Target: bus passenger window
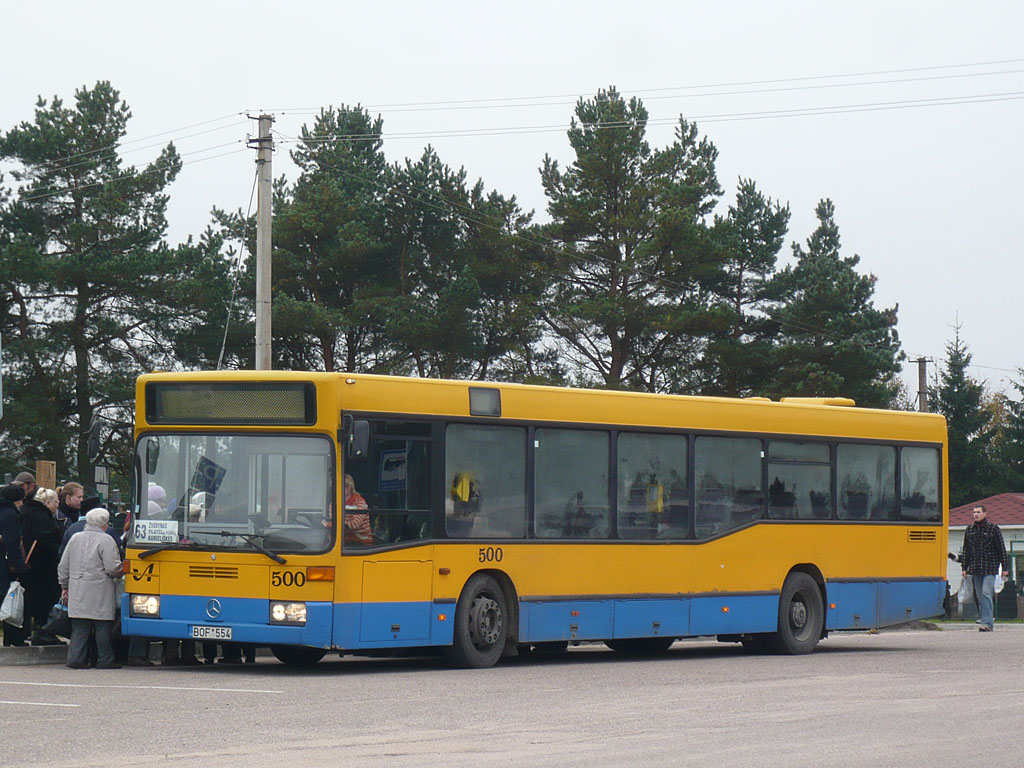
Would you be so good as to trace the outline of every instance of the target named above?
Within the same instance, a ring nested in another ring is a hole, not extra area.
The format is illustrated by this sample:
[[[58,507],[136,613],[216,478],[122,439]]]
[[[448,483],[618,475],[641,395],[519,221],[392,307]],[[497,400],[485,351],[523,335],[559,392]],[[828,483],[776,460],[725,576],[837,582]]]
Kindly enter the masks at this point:
[[[740,438],[698,437],[695,442],[696,488],[696,532],[698,539],[717,535],[763,517],[764,507],[761,472],[761,441],[757,439]]]
[[[527,525],[526,482],[526,429],[519,427],[505,427],[464,424],[451,424],[446,429],[446,486],[448,490],[445,507],[445,525],[447,535],[452,538],[525,537]]]
[[[896,448],[891,446],[856,444],[839,444],[837,451],[838,502],[838,518],[846,520],[893,520],[896,515]]]
[[[618,509],[618,534],[620,539],[684,539],[689,537],[689,514],[687,468],[688,438],[684,435],[663,435],[640,433],[620,433],[618,437],[617,457]]]
[[[806,443],[791,441],[769,441],[768,448],[769,508],[768,512],[770,519],[790,519],[823,520],[832,518],[831,463],[830,445],[822,443]]]
[[[900,516],[902,520],[934,522],[940,522],[942,518],[942,511],[939,504],[939,487],[938,482],[940,466],[938,449],[919,447],[902,447],[901,452],[901,479]]]
[[[608,538],[611,529],[608,469],[609,459],[609,436],[607,432],[599,431],[542,428],[536,431],[535,468],[535,528],[537,537],[550,538]]]

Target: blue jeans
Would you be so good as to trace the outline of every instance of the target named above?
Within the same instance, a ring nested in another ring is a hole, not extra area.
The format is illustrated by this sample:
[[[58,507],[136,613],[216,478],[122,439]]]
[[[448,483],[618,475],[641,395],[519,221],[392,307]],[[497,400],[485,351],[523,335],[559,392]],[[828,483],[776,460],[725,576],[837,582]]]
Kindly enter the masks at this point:
[[[994,624],[994,612],[993,607],[995,574],[990,574],[986,575],[980,574],[973,574],[972,576],[975,595],[979,610],[980,620],[982,624],[992,628]]]

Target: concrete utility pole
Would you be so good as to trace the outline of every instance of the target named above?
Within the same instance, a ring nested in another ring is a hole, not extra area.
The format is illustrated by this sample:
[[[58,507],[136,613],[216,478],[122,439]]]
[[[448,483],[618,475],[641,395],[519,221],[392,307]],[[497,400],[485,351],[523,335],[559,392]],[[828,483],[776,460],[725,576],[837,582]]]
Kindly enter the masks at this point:
[[[273,145],[270,133],[273,119],[270,115],[263,114],[258,117],[259,135],[257,139],[249,141],[249,146],[258,148],[257,161],[258,173],[256,273],[255,370],[270,370],[272,366],[271,359],[271,233],[272,211],[272,180],[271,161]]]
[[[918,410],[921,412],[927,412],[927,363],[929,359],[921,357],[913,361],[918,364],[919,389],[918,394]]]

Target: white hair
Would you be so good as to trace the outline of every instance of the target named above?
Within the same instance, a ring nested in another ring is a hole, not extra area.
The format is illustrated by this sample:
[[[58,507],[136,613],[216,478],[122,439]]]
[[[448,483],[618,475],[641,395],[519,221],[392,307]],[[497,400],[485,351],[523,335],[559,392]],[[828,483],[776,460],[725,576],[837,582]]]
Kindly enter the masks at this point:
[[[85,518],[87,524],[98,527],[102,527],[108,523],[109,519],[109,512],[103,508],[95,508],[87,512]]]
[[[54,490],[45,488],[38,488],[34,498],[41,503],[48,505],[52,503],[56,503],[58,500],[58,495]]]

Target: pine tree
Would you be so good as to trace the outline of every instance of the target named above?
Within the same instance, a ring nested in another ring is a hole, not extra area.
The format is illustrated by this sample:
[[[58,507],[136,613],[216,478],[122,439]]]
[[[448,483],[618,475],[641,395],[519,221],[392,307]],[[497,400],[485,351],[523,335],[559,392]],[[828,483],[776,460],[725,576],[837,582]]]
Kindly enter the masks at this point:
[[[547,155],[540,173],[552,221],[546,232],[560,247],[549,252],[550,287],[542,307],[542,316],[580,383],[651,390],[685,390],[695,386],[691,373],[709,334],[726,329],[725,313],[713,311],[708,287],[717,277],[721,256],[709,233],[708,219],[721,192],[715,172],[716,148],[705,138],[698,138],[696,126],[681,118],[673,142],[664,149],[652,149],[645,138],[648,114],[639,99],[624,100],[614,87],[599,91],[594,99],[579,99],[567,134],[576,158],[563,170]]]
[[[131,408],[136,374],[166,362],[168,346],[160,331],[174,311],[168,301],[170,287],[182,267],[165,243],[167,188],[182,166],[173,144],[166,146],[149,166],[141,170],[123,164],[117,149],[132,113],[109,82],[99,82],[95,87],[76,90],[74,106],[66,107],[60,98],[38,101],[34,118],[0,136],[0,159],[16,165],[11,174],[21,187],[4,207],[0,219],[5,234],[3,251],[7,316],[5,354],[10,362],[4,381],[9,411],[5,414],[3,441],[9,456],[24,464],[35,458],[56,459],[61,475],[70,469],[80,478],[89,477],[88,435],[95,418],[104,420],[102,453],[111,453],[113,442],[131,440]]]

